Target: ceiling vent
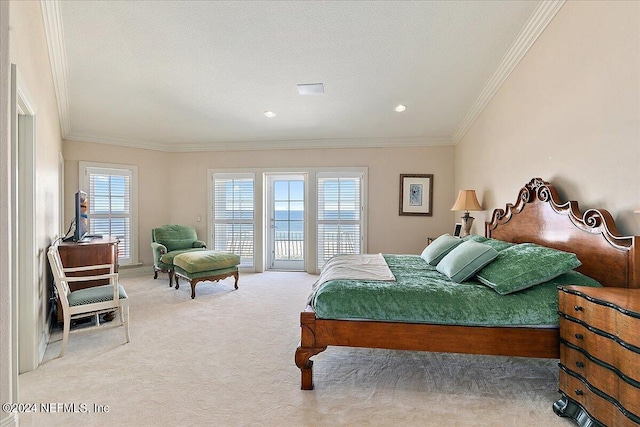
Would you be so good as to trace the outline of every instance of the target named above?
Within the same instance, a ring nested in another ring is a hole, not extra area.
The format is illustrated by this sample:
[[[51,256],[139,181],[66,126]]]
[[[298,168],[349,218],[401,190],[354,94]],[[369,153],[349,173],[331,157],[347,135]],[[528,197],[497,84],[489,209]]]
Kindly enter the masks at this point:
[[[306,95],[323,94],[324,90],[323,83],[314,83],[310,84],[297,84],[298,92],[301,95]]]

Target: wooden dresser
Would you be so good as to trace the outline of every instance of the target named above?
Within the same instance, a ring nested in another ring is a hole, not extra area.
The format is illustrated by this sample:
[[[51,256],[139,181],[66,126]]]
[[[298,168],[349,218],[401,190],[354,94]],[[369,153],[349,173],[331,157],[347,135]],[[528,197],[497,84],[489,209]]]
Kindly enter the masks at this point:
[[[595,288],[576,286],[560,286],[559,291],[560,336],[561,347],[560,352],[559,391],[562,396],[553,406],[557,415],[573,418],[580,426],[640,426],[640,289],[604,288]]]
[[[59,246],[59,252],[62,264],[66,268],[92,265],[109,264],[114,265],[114,272],[118,272],[118,239],[110,236],[106,236],[102,238],[95,238],[85,242],[62,242]],[[91,281],[70,283],[69,286],[71,291],[100,285],[109,284],[108,279]],[[62,321],[62,309],[58,301],[58,321]],[[101,274],[108,273],[108,270],[96,270],[93,274]],[[70,273],[71,277],[75,273]]]

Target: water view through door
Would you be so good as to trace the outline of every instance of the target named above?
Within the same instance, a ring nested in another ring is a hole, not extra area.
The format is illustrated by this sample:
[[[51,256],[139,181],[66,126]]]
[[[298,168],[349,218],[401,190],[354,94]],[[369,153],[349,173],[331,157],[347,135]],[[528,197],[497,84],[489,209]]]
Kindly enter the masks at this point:
[[[270,257],[269,263],[270,269],[279,270],[304,270],[305,226],[305,175],[272,175],[268,177],[269,191],[269,214],[268,223],[270,227],[268,240]]]

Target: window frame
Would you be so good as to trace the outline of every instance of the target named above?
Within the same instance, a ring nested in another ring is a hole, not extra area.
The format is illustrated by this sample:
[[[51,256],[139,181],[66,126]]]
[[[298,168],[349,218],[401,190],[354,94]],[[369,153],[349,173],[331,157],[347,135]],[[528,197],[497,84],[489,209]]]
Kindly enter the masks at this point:
[[[308,176],[307,191],[305,203],[306,218],[305,231],[306,240],[305,271],[311,274],[319,274],[317,263],[317,181],[316,174],[321,173],[334,173],[361,174],[361,202],[362,206],[361,219],[361,253],[367,253],[368,189],[368,167],[271,167],[267,168],[222,168],[208,169],[207,173],[208,189],[208,206],[207,215],[208,239],[207,243],[210,248],[214,248],[213,211],[213,174],[230,173],[241,174],[251,173],[255,175],[254,189],[254,268],[241,268],[241,271],[260,273],[267,269],[268,258],[266,250],[267,238],[266,221],[268,197],[267,192],[267,175],[280,174],[304,174]]]
[[[359,250],[352,253],[359,254],[365,253],[365,234],[366,202],[364,197],[366,185],[365,182],[365,174],[361,171],[351,171],[343,170],[341,171],[318,171],[315,177],[316,199],[317,199],[315,212],[316,222],[315,232],[316,234],[316,243],[318,247],[316,254],[316,267],[319,272],[325,263],[321,261],[321,255],[319,245],[321,241],[327,241],[321,238],[320,225],[354,226],[358,227],[358,246]],[[340,179],[359,180],[358,187],[358,202],[359,218],[354,220],[342,219],[339,218],[335,220],[327,219],[320,219],[319,199],[320,195],[320,186],[321,180],[342,180]],[[342,242],[338,240],[339,247],[342,247]]]
[[[112,175],[125,175],[124,171],[130,178],[129,195],[130,213],[126,216],[130,219],[129,236],[129,258],[118,257],[118,263],[122,266],[128,266],[139,265],[138,246],[139,248],[138,235],[138,167],[133,165],[95,162],[79,161],[79,186],[81,190],[86,192],[89,198],[90,207],[91,205],[93,196],[90,191],[90,184],[89,173],[93,170]],[[91,215],[89,213],[89,221],[91,225]],[[117,172],[110,174],[109,171]]]
[[[253,243],[251,263],[242,263],[237,267],[245,269],[256,269],[256,247],[259,240],[256,236],[258,232],[256,217],[257,217],[256,208],[256,197],[257,191],[256,174],[252,172],[232,172],[210,171],[208,179],[208,185],[209,189],[208,193],[209,205],[207,221],[209,232],[208,248],[216,249],[216,244],[215,228],[216,224],[251,224],[253,227]],[[217,178],[224,179],[235,179],[242,180],[251,179],[253,182],[253,217],[251,220],[234,219],[224,219],[216,220],[215,210],[216,208],[215,202],[216,196],[215,197],[216,181]]]

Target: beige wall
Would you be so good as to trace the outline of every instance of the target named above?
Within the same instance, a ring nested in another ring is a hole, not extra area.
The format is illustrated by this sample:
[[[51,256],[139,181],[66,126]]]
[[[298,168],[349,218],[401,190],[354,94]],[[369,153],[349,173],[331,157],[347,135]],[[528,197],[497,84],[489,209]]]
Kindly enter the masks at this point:
[[[21,358],[21,362],[25,353],[23,346],[25,342],[32,343],[39,347],[32,348],[36,364],[41,359],[48,335],[47,311],[50,283],[46,259],[46,250],[53,239],[57,237],[59,229],[59,156],[62,142],[54,88],[43,24],[43,19],[39,2],[10,2],[9,7],[9,53],[10,63],[16,63],[24,96],[35,113],[36,132],[35,139],[35,208],[33,215],[35,226],[34,231],[36,248],[32,248],[37,259],[35,278],[21,278],[18,286],[22,296],[22,291],[33,296],[33,300],[20,299],[17,304],[22,312],[33,312],[34,318],[18,325]],[[15,393],[17,385],[6,378],[6,371],[2,369],[2,402],[10,401],[10,397],[5,393]],[[2,347],[3,366],[10,366],[14,371],[17,367],[9,365],[5,358],[15,350],[11,341],[3,338]],[[16,255],[15,241],[11,238],[2,244],[3,250]],[[30,362],[21,364],[21,370],[34,368]],[[11,287],[10,283],[3,281],[0,286]],[[3,324],[2,330],[7,319],[3,316],[0,320]],[[2,423],[8,425],[11,421],[2,419]],[[17,295],[11,294],[12,301],[16,301]],[[11,390],[6,390],[4,385],[10,385]],[[7,152],[3,151],[3,156],[9,156]]]
[[[14,352],[12,326],[12,298],[11,269],[12,255],[10,250],[11,246],[10,203],[10,186],[11,166],[9,145],[10,137],[10,77],[9,32],[9,2],[0,2],[0,187],[0,245],[3,249],[0,253],[0,378],[0,402],[18,402],[17,390],[16,371],[13,359]],[[12,426],[17,425],[17,414],[1,411],[0,416],[0,426]]]
[[[405,253],[418,253],[425,247],[427,236],[435,236],[452,230],[454,217],[450,210],[454,200],[453,173],[453,147],[344,149],[320,150],[289,150],[181,153],[167,153],[97,144],[65,141],[64,148],[66,170],[65,185],[68,195],[77,190],[78,182],[77,168],[79,160],[134,164],[139,166],[139,192],[140,196],[139,215],[139,257],[144,265],[151,265],[150,231],[154,226],[166,223],[181,223],[195,226],[200,236],[207,236],[207,170],[219,168],[275,168],[337,166],[349,166],[368,167],[369,185],[368,252]],[[430,217],[398,216],[400,173],[434,173],[434,215]],[[70,197],[66,197],[68,219],[71,213]],[[195,221],[198,215],[202,215],[202,222]]]
[[[612,212],[622,234],[640,234],[640,215],[632,213],[640,204],[640,2],[584,2],[570,1],[565,4],[455,149],[455,186],[476,188],[486,211],[475,213],[474,233],[483,234],[482,222],[492,209],[515,201],[518,190],[533,177],[540,177],[555,184],[563,200],[578,200],[583,211],[590,208],[603,208]]]
[[[62,143],[56,99],[49,59],[40,2],[12,2],[10,8],[10,52],[11,62],[17,65],[18,72],[27,89],[28,99],[35,112],[36,127],[35,166],[35,237],[37,260],[37,279],[34,284],[27,280],[22,285],[35,287],[38,309],[38,318],[35,324],[37,339],[41,341],[48,337],[47,311],[50,285],[46,255],[46,251],[51,242],[59,235],[59,155]],[[21,340],[28,331],[21,330],[20,334]],[[20,307],[26,302],[20,301]]]
[[[152,265],[152,256],[150,252],[150,237],[151,229],[160,224],[171,223],[171,209],[178,209],[172,200],[171,191],[171,181],[182,174],[185,168],[175,163],[170,154],[156,151],[112,146],[101,144],[90,144],[64,140],[63,151],[65,162],[65,171],[64,222],[68,226],[73,218],[74,210],[74,203],[73,194],[80,189],[79,178],[79,161],[133,165],[138,167],[138,222],[139,260],[147,265]]]

